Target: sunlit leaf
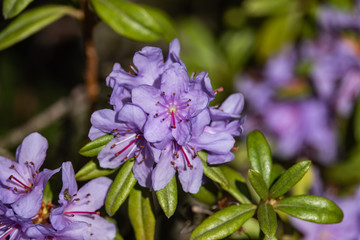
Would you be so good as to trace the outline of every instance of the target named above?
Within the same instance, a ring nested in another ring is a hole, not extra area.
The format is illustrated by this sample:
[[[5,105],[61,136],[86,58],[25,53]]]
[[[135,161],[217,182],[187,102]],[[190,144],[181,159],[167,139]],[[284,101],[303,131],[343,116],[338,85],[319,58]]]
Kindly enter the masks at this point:
[[[175,29],[169,18],[161,11],[157,9],[122,0],[91,0],[92,3],[96,12],[104,22],[108,24],[114,31],[126,37],[139,41],[156,41],[163,37],[169,41],[170,40],[175,37]]]
[[[221,185],[225,186],[229,186],[229,182],[228,182],[226,177],[222,171],[220,167],[212,166],[207,164],[206,160],[207,158],[207,154],[204,152],[198,152],[198,155],[201,160],[203,164],[203,170],[205,175],[215,182],[220,184]]]
[[[90,142],[84,146],[79,150],[79,154],[84,155],[82,156],[93,157],[98,155],[98,154],[106,144],[112,140],[114,136],[110,134],[106,134],[106,135],[100,137]]]
[[[166,216],[169,218],[173,215],[176,209],[178,200],[177,197],[177,188],[176,177],[174,176],[167,186],[166,186],[162,189],[158,191],[156,191],[156,196],[157,194],[158,201]]]
[[[151,202],[151,195],[148,190],[143,188],[139,189],[135,187],[131,191],[129,198],[128,210],[131,224],[133,227],[135,234],[137,240],[153,240],[155,233],[155,219]]]
[[[0,50],[5,49],[23,40],[42,29],[63,16],[67,14],[73,16],[80,17],[81,13],[77,10],[73,8],[65,6],[57,5],[48,5],[29,10],[25,12],[18,17],[14,20],[4,29],[0,33]]]
[[[228,236],[240,228],[244,222],[245,222],[254,215],[256,208],[257,207],[250,204],[243,204],[239,205],[234,205],[221,210],[215,213],[206,219],[195,229],[191,235],[190,240],[207,240],[220,239],[224,238]]]
[[[105,176],[106,176],[116,171],[118,169],[103,169],[98,166],[92,159],[91,161],[90,161],[86,164],[76,173],[75,177],[77,181],[85,181],[93,179],[98,177]]]
[[[3,15],[5,19],[11,18],[14,17],[24,10],[33,0],[4,0],[3,3]]]
[[[270,187],[271,176],[272,166],[272,159],[270,149],[268,144],[263,134],[260,131],[256,130],[248,134],[247,140],[247,144],[248,158],[250,162],[251,168],[261,174],[265,182],[267,187]]]
[[[134,161],[128,160],[121,168],[118,173],[110,188],[105,201],[105,209],[107,213],[111,216],[115,214],[122,204],[126,199],[135,185],[137,181],[134,176],[133,171],[132,173],[132,168],[134,164]]]
[[[299,195],[285,198],[278,201],[274,206],[275,209],[281,211],[290,215],[297,218],[307,221],[323,224],[328,224],[341,222],[343,218],[343,212],[335,203],[328,199],[323,197],[318,196],[306,195]]]

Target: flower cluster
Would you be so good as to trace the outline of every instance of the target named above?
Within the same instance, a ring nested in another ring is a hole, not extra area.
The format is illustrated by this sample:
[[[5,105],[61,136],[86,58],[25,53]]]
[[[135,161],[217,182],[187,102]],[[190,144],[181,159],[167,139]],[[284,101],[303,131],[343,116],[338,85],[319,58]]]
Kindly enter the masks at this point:
[[[40,168],[44,161],[48,145],[47,141],[44,137],[37,133],[33,133],[26,137],[16,151],[16,162],[0,156],[0,239],[65,239],[114,239],[116,230],[114,225],[99,216],[99,212],[95,212],[104,204],[106,193],[111,183],[110,179],[103,177],[92,180],[78,190],[73,168],[71,162],[64,162],[61,168],[62,172],[63,186],[59,196],[59,206],[54,205],[50,202],[43,202],[43,191],[48,181],[52,175],[60,171],[60,168],[53,170],[44,169],[40,172]]]
[[[347,119],[353,110],[353,106],[360,93],[360,57],[359,50],[360,42],[358,38],[350,32],[360,33],[359,16],[359,6],[354,13],[340,12],[328,7],[324,7],[319,10],[318,18],[320,29],[319,34],[316,38],[303,41],[294,46],[288,46],[266,63],[265,68],[261,75],[260,79],[250,75],[242,75],[236,85],[239,90],[246,92],[245,96],[253,112],[248,114],[247,130],[251,131],[254,128],[259,128],[274,139],[276,143],[276,154],[282,158],[298,157],[300,155],[314,159],[324,164],[328,164],[336,160],[338,142],[335,116]]]
[[[240,116],[244,104],[243,97],[240,93],[233,94],[219,107],[209,107],[209,103],[215,98],[217,90],[213,90],[207,73],[203,72],[189,77],[186,67],[179,57],[180,49],[179,43],[176,38],[170,43],[169,52],[165,62],[161,49],[154,47],[145,47],[134,55],[132,68],[133,74],[126,72],[117,62],[106,80],[108,86],[113,89],[110,100],[113,109],[104,109],[94,112],[91,118],[92,126],[89,133],[89,138],[93,140],[105,134],[111,134],[115,137],[104,147],[98,155],[100,166],[104,168],[116,168],[131,158],[135,158],[135,164],[133,168],[134,175],[140,185],[148,187],[156,191],[165,187],[177,172],[184,191],[187,192],[196,193],[201,185],[203,173],[202,163],[197,154],[198,151],[207,151],[208,155],[207,161],[211,164],[225,163],[232,160],[234,156],[231,150],[235,142],[234,138],[242,133],[243,120]]]

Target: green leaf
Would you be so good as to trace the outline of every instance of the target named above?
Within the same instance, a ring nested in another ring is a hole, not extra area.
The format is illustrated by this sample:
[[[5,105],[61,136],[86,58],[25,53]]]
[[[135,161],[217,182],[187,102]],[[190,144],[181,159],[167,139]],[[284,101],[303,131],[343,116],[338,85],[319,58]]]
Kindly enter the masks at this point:
[[[268,198],[268,189],[265,182],[264,182],[263,178],[257,171],[250,169],[248,172],[250,182],[256,192],[260,197],[262,200],[266,201]]]
[[[206,160],[207,158],[207,154],[204,152],[198,152],[198,155],[201,160],[203,164],[203,170],[205,175],[215,182],[220,184],[220,185],[228,187],[229,186],[229,182],[228,182],[226,177],[222,171],[220,167],[210,166],[208,165]]]
[[[359,142],[360,142],[360,100],[358,100],[355,106],[354,115],[354,122],[353,126],[354,130],[354,136],[356,141]]]
[[[98,154],[106,144],[112,140],[114,136],[110,134],[106,134],[106,135],[100,137],[90,142],[84,146],[79,150],[79,154],[80,154],[87,157],[93,157],[98,155]]]
[[[150,198],[151,196],[149,192],[145,189],[139,189],[135,187],[131,191],[129,198],[128,212],[129,212],[130,221],[133,227],[135,234],[137,240],[153,240],[155,232],[155,219]]]
[[[260,131],[256,130],[248,134],[247,140],[247,144],[248,158],[250,162],[251,168],[261,174],[268,188],[270,187],[271,177],[272,163],[271,152],[268,144],[263,134]]]
[[[50,182],[47,182],[45,187],[43,191],[43,201],[46,203],[53,201],[53,193],[51,189]]]
[[[122,166],[110,188],[105,201],[105,209],[106,211],[110,216],[114,215],[121,205],[126,199],[130,193],[130,192],[135,185],[137,181],[134,176],[133,171],[132,173],[132,168],[134,164],[134,161],[128,160],[127,161],[123,166]]]
[[[176,209],[178,200],[177,197],[177,188],[176,177],[174,176],[166,187],[158,191],[156,191],[156,196],[157,194],[158,201],[166,216],[169,218],[173,215]]]
[[[328,199],[323,197],[318,196],[306,195],[301,195],[297,196],[288,197],[278,201],[274,206],[278,210],[286,213],[294,217],[307,221],[323,224],[328,224],[341,222],[343,218],[343,212],[335,203]]]
[[[4,0],[3,3],[3,15],[5,19],[11,18],[16,16],[17,15],[27,7],[33,0]]]
[[[167,16],[160,10],[121,0],[91,0],[96,12],[104,22],[108,24],[114,31],[126,37],[139,41],[155,41],[163,37],[169,40],[175,37],[175,29]]]
[[[113,169],[103,169],[98,166],[93,160],[91,160],[85,165],[76,173],[75,177],[77,181],[85,181],[93,179],[98,177],[105,176],[109,175],[116,171],[119,168]]]
[[[194,194],[190,194],[199,201],[200,201],[206,204],[211,205],[215,204],[222,196],[222,192],[217,188],[213,182],[210,181],[205,184],[206,185],[201,185],[198,192]]]
[[[0,50],[6,49],[14,44],[23,40],[42,29],[66,14],[79,17],[79,11],[73,8],[65,6],[57,5],[46,5],[38,8],[29,10],[25,12],[18,17],[13,21],[4,29],[0,33]]]
[[[220,239],[224,238],[228,236],[240,228],[244,222],[245,222],[255,214],[256,206],[249,204],[242,204],[240,205],[234,205],[221,210],[215,213],[206,219],[197,227],[195,229],[191,235],[190,240],[205,240]]]
[[[251,203],[251,202],[247,196],[250,196],[249,190],[247,187],[246,182],[242,175],[238,172],[227,166],[221,166],[220,168],[229,183],[228,185],[221,185],[221,186],[224,190],[228,192],[236,199],[241,203]]]
[[[271,198],[276,198],[283,195],[284,194],[288,191],[297,183],[301,180],[308,170],[312,162],[308,161],[302,161],[294,165],[283,173],[279,179],[274,183],[270,190],[270,194]]]
[[[260,227],[263,232],[267,237],[269,239],[273,239],[277,229],[277,219],[276,214],[271,204],[265,204],[263,203],[259,205],[257,212],[257,216],[259,221]]]
[[[271,178],[270,185],[284,172],[284,168],[280,165],[278,164],[274,164],[272,165]]]

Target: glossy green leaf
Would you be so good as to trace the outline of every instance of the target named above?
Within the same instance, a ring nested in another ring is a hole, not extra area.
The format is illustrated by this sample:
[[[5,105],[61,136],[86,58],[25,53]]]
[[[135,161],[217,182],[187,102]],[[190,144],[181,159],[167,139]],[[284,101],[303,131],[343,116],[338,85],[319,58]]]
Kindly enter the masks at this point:
[[[270,180],[271,184],[270,185],[284,172],[284,168],[281,165],[277,164],[273,164],[272,167],[271,176]]]
[[[268,198],[268,189],[265,182],[264,182],[263,178],[257,171],[250,169],[248,172],[250,182],[256,192],[260,197],[262,200],[266,201]]]
[[[91,0],[96,12],[104,22],[108,24],[115,32],[132,39],[139,41],[156,41],[163,37],[169,40],[174,38],[175,29],[167,16],[160,10],[122,0]]]
[[[283,173],[279,179],[273,185],[270,190],[270,194],[271,198],[276,198],[284,194],[288,191],[297,183],[301,180],[308,170],[312,162],[308,161],[302,161],[294,165]]]
[[[177,197],[177,188],[176,177],[174,176],[166,187],[158,191],[156,191],[156,196],[157,194],[158,201],[166,216],[169,218],[173,215],[176,209],[178,200]]]
[[[77,181],[85,181],[93,179],[98,177],[105,176],[109,175],[116,171],[119,168],[113,169],[103,169],[99,167],[97,163],[92,160],[86,164],[76,173],[75,177]]]
[[[79,150],[79,154],[80,154],[84,156],[91,157],[97,156],[98,154],[106,144],[112,140],[114,136],[110,134],[106,134],[106,135],[100,137],[88,143]]]
[[[335,203],[328,199],[323,197],[318,196],[306,195],[301,195],[297,196],[288,197],[278,201],[274,206],[275,209],[286,213],[294,217],[307,221],[323,224],[337,223],[342,221],[343,217],[343,212]]]
[[[268,239],[273,239],[277,229],[277,219],[276,214],[271,204],[267,204],[261,203],[263,204],[260,204],[257,211],[257,215],[260,226],[261,229]]]
[[[234,205],[221,210],[215,213],[206,219],[197,227],[195,229],[191,235],[190,240],[207,240],[220,239],[224,238],[228,236],[239,229],[242,225],[245,222],[255,214],[256,206],[249,204],[242,204],[240,205]]]
[[[360,100],[358,100],[355,106],[354,115],[354,122],[353,126],[354,130],[354,136],[357,142],[360,142]]]
[[[275,14],[283,13],[287,12],[290,6],[291,0],[279,0],[275,1],[261,0],[248,0],[244,2],[244,8],[247,10],[245,11],[248,15],[255,16],[263,16]]]
[[[271,178],[272,164],[271,152],[268,144],[263,134],[260,131],[256,130],[248,134],[247,140],[247,144],[248,158],[250,162],[251,168],[261,174],[268,188],[270,187]]]
[[[250,194],[246,184],[246,182],[242,175],[238,172],[227,166],[221,166],[220,168],[229,183],[229,185],[221,185],[221,186],[224,190],[228,192],[236,199],[241,203],[252,203],[249,199]]]
[[[57,5],[48,5],[29,10],[25,12],[18,17],[13,21],[4,29],[0,33],[0,50],[6,49],[14,44],[23,40],[42,29],[66,14],[79,17],[79,11],[73,8],[65,6]]]
[[[217,204],[215,203],[222,197],[222,193],[219,188],[216,187],[213,182],[210,181],[205,184],[206,185],[201,185],[198,192],[194,194],[190,194],[199,201],[209,205]]]
[[[133,227],[135,234],[137,240],[153,240],[155,233],[155,219],[152,206],[151,200],[151,196],[150,192],[146,189],[139,189],[135,187],[131,191],[129,198],[128,210],[131,224]]]
[[[208,165],[206,160],[207,158],[207,154],[204,152],[198,152],[198,155],[201,160],[203,164],[203,171],[205,175],[215,182],[220,184],[220,185],[228,187],[229,185],[229,183],[226,177],[222,171],[220,167],[212,166]]]
[[[3,15],[5,19],[11,18],[16,16],[17,15],[27,7],[33,0],[4,0],[3,3]]]
[[[135,185],[137,181],[134,176],[133,171],[132,173],[132,168],[134,164],[134,161],[128,160],[121,168],[118,173],[110,188],[105,201],[105,209],[107,213],[111,216],[115,214],[122,204],[126,199]]]

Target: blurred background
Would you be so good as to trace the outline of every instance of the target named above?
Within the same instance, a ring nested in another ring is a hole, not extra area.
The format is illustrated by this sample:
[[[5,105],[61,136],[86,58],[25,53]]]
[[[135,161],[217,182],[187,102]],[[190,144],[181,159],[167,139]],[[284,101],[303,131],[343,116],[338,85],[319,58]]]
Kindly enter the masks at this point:
[[[279,230],[283,239],[358,239],[360,235],[359,224],[360,208],[356,202],[359,198],[357,191],[360,175],[360,1],[340,0],[273,0],[212,1],[200,0],[139,0],[134,2],[162,10],[172,22],[181,44],[181,58],[186,65],[189,73],[208,71],[214,89],[223,87],[224,91],[218,94],[212,105],[220,104],[230,93],[240,92],[246,97],[243,114],[246,118],[243,135],[237,143],[236,159],[228,165],[241,172],[248,170],[245,139],[248,132],[258,129],[264,133],[270,143],[276,163],[285,169],[301,159],[310,159],[313,163],[312,171],[294,189],[299,193],[311,193],[326,196],[338,203],[344,209],[345,219],[343,223],[331,226],[322,226],[285,219],[288,224]],[[49,147],[44,167],[50,168],[59,167],[63,161],[72,161],[76,171],[89,160],[78,155],[78,150],[88,141],[87,134],[90,127],[89,117],[94,110],[109,107],[108,100],[111,89],[105,86],[105,78],[110,73],[115,62],[119,62],[125,70],[130,70],[134,53],[145,46],[156,46],[162,48],[166,57],[169,41],[139,42],[120,35],[93,13],[89,18],[92,26],[89,30],[85,22],[69,16],[62,17],[45,28],[16,44],[0,51],[0,155],[13,158],[16,148],[25,136],[37,130],[49,140]],[[204,217],[211,206],[195,203],[193,198],[184,196],[177,214],[169,222],[159,213],[158,224],[163,224],[162,231],[158,233],[158,239],[187,239],[194,226]],[[121,225],[120,232],[128,240],[132,235],[125,208],[115,216]],[[81,3],[75,0],[51,2],[81,9]],[[27,6],[29,10],[49,4],[47,0],[38,0]],[[2,17],[0,21],[0,34],[13,20]],[[89,38],[94,45],[87,47]],[[232,236],[233,240],[241,236]]]

